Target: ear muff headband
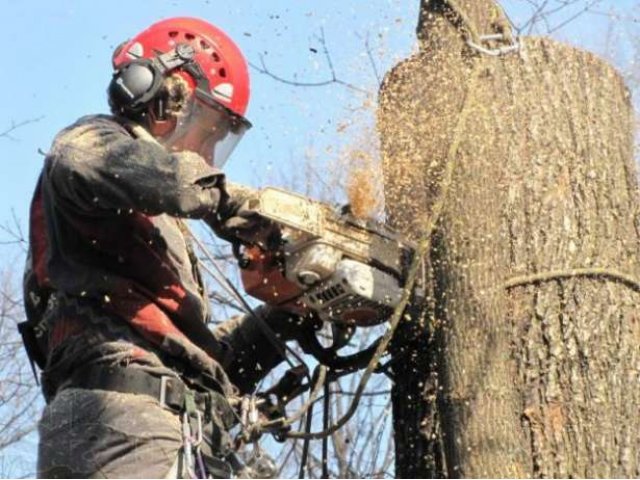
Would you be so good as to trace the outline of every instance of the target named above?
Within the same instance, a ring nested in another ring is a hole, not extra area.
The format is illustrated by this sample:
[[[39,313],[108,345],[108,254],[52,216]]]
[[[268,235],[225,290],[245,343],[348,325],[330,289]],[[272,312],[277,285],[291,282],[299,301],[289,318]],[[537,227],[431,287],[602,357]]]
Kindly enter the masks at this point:
[[[108,94],[112,102],[126,113],[138,113],[144,110],[154,98],[160,89],[167,74],[176,69],[188,65],[194,65],[193,60],[195,53],[193,47],[187,44],[178,44],[174,49],[166,53],[159,54],[152,59],[142,58],[135,59],[115,71],[108,88]]]

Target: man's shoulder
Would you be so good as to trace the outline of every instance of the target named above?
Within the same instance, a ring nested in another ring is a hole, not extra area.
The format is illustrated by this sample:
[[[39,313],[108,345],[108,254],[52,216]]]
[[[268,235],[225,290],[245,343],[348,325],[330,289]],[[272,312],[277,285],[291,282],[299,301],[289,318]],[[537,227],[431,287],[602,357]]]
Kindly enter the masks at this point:
[[[123,121],[116,116],[105,114],[93,114],[82,116],[59,132],[58,136],[66,134],[66,133],[80,129],[116,129],[126,132]]]
[[[61,153],[61,149],[65,149],[70,146],[74,147],[78,144],[83,144],[90,145],[96,143],[102,143],[101,140],[110,135],[130,135],[121,119],[111,115],[103,114],[94,114],[80,117],[76,121],[59,131],[53,139],[52,145],[50,153],[56,154]]]

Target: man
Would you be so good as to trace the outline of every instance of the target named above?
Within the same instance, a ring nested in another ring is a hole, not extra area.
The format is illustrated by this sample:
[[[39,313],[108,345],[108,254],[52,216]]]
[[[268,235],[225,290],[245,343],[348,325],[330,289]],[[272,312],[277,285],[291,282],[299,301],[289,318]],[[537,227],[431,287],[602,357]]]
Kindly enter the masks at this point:
[[[205,220],[222,238],[264,239],[271,229],[242,212],[242,199],[230,198],[220,168],[250,124],[244,117],[249,97],[247,64],[237,46],[220,29],[198,19],[174,18],[157,23],[117,48],[113,56],[114,76],[108,91],[112,115],[85,116],[58,134],[46,158],[31,207],[30,253],[25,274],[25,302],[29,321],[20,329],[33,359],[44,366],[41,385],[48,403],[41,420],[38,471],[40,477],[103,477],[230,476],[228,458],[231,448],[227,431],[234,423],[234,413],[227,399],[252,390],[256,382],[283,359],[251,315],[226,321],[213,332],[206,327],[209,320],[208,300],[183,221],[185,217]],[[293,336],[289,314],[262,307],[256,312],[285,340]]]

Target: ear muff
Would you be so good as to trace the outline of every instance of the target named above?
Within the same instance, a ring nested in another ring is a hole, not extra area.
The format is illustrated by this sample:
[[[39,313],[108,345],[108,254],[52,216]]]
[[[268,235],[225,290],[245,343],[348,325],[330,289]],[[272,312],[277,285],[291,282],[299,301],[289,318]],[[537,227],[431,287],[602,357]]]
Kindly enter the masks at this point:
[[[146,109],[159,91],[168,73],[180,67],[193,64],[192,60],[195,53],[192,47],[186,44],[178,44],[174,50],[160,55],[152,59],[141,58],[133,60],[115,71],[108,88],[108,93],[111,103],[115,105],[125,113],[139,113]]]
[[[160,88],[164,77],[163,72],[156,68],[153,62],[147,59],[136,59],[115,72],[108,88],[108,93],[111,101],[125,112],[130,113],[137,113],[143,110],[155,96]]]

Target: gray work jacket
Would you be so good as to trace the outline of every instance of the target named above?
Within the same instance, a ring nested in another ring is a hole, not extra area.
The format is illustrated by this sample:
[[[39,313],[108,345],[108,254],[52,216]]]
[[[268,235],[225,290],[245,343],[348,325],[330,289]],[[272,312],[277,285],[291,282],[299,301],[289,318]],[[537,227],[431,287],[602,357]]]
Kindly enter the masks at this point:
[[[170,153],[158,144],[135,138],[122,120],[106,115],[84,117],[58,134],[46,159],[31,206],[29,255],[25,275],[25,299],[28,315],[38,316],[39,334],[46,338],[47,362],[43,377],[45,396],[52,394],[76,366],[94,362],[129,364],[162,372],[169,367],[186,375],[203,376],[216,383],[224,394],[248,390],[282,359],[271,346],[250,317],[235,317],[211,331],[207,325],[210,319],[208,300],[199,271],[197,260],[185,235],[183,218],[212,219],[224,197],[223,174],[207,164],[199,155],[189,152]]]

